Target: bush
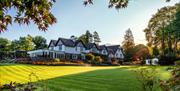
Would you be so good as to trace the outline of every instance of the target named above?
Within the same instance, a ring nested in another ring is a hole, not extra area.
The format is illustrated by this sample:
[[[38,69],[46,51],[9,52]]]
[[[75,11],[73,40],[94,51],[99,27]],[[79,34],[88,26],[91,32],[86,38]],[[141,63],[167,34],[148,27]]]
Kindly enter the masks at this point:
[[[178,66],[180,66],[180,60],[176,61],[175,60],[175,65]]]
[[[172,77],[168,80],[166,81],[160,80],[161,84],[160,84],[162,91],[180,91],[180,67],[176,67],[178,68],[173,69],[171,73]]]
[[[5,58],[4,60],[0,60],[0,63],[15,63],[17,61],[9,58]]]
[[[159,85],[158,80],[157,72],[155,68],[142,68],[138,69],[137,71],[135,71],[137,74],[137,79],[140,83],[142,85],[140,85],[143,91],[152,91],[156,90],[158,85]]]
[[[96,56],[95,59],[95,64],[101,64],[103,60],[100,56]]]
[[[90,53],[86,54],[85,58],[86,56],[86,60],[90,61],[91,62],[94,60],[95,56],[93,54]]]
[[[60,62],[60,59],[59,58],[55,58],[54,61],[55,62]]]
[[[111,64],[114,65],[118,64],[118,60],[116,58],[112,58],[111,60]]]

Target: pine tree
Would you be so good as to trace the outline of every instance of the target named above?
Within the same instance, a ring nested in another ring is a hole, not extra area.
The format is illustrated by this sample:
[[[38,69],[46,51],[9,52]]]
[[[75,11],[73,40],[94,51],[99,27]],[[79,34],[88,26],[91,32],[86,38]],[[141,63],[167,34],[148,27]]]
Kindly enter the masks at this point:
[[[128,61],[132,60],[133,51],[134,45],[135,47],[134,38],[132,32],[129,28],[126,32],[126,34],[124,36],[124,41],[122,43],[123,45],[122,46],[124,50],[125,55],[125,59]]]
[[[87,30],[85,34],[87,43],[92,43],[93,41],[93,37],[89,30]]]
[[[93,33],[94,43],[99,44],[101,41],[98,33],[96,31]]]

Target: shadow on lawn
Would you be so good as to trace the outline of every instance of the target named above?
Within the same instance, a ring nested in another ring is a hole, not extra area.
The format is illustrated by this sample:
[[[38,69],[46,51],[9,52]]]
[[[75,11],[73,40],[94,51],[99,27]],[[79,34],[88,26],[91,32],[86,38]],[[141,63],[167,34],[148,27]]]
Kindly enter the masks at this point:
[[[139,89],[139,84],[140,84],[137,80],[134,72],[127,69],[132,68],[130,67],[120,67],[122,68],[108,69],[98,70],[87,72],[76,74],[59,77],[46,80],[47,86],[49,90],[50,91],[141,91],[140,87]],[[138,68],[136,67],[131,67],[134,68]]]

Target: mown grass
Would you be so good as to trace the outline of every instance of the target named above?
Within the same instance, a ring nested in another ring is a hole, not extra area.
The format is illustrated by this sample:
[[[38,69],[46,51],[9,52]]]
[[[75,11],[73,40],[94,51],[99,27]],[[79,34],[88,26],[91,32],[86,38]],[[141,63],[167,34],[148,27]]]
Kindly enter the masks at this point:
[[[11,81],[15,81],[20,83],[24,83],[28,82],[29,74],[32,72],[36,73],[40,79],[44,79],[47,86],[50,91],[141,91],[140,87],[140,83],[137,81],[135,72],[132,70],[135,70],[139,68],[138,66],[127,66],[107,67],[92,67],[72,66],[44,66],[26,65],[14,64],[10,65],[6,65],[2,64],[4,65],[0,65],[0,80],[1,84],[9,83]],[[168,71],[166,71],[166,67],[157,67],[159,74],[159,75],[161,79],[165,79],[169,78],[170,75]],[[144,66],[147,67],[152,67],[150,66]],[[36,81],[35,79],[32,81]]]

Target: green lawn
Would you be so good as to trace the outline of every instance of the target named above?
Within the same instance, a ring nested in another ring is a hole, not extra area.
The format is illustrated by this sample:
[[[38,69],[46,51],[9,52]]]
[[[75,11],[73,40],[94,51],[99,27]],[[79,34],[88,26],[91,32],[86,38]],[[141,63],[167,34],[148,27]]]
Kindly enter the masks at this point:
[[[93,67],[73,66],[44,66],[24,65],[17,64],[7,65],[1,64],[0,67],[0,80],[1,84],[9,83],[10,81],[14,81],[22,83],[24,83],[28,81],[28,76],[31,72],[35,72],[38,76],[39,78],[44,80],[47,85],[48,89],[51,91],[141,91],[139,87],[139,83],[136,79],[136,74],[131,70],[135,70],[140,67],[136,66],[126,66],[106,67]],[[167,67],[158,67],[159,74],[161,78],[161,79],[165,79],[169,78],[170,74],[166,70]],[[147,67],[149,66],[144,66]]]

